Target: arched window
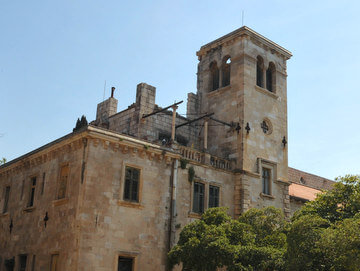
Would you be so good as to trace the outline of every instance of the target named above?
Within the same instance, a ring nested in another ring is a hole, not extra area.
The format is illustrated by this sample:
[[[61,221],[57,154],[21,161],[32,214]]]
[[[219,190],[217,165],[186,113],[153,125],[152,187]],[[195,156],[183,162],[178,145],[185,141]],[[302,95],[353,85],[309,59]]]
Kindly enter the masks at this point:
[[[223,62],[222,65],[222,87],[224,87],[230,85],[230,71],[231,59],[228,55],[228,57],[225,57]]]
[[[264,62],[262,58],[263,57],[258,56],[257,58],[256,73],[256,82],[257,86],[262,87],[264,87],[264,77],[263,79]]]
[[[269,66],[266,72],[266,89],[270,91],[271,92],[275,92],[276,80],[275,74],[276,72],[275,66],[273,62],[271,62],[270,61]]]
[[[216,61],[215,61],[210,64],[210,91],[213,91],[219,88],[219,70]]]

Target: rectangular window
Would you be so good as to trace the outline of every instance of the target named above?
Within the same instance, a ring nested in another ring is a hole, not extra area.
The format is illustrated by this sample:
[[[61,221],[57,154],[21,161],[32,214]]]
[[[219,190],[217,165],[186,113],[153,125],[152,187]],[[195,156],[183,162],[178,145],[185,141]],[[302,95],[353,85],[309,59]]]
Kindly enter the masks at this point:
[[[56,271],[60,270],[58,268],[58,264],[59,254],[52,254],[51,257],[51,262],[50,271]]]
[[[125,170],[125,179],[124,194],[123,199],[129,201],[139,202],[139,192],[140,174],[140,170],[135,168],[130,167],[126,167]]]
[[[118,271],[133,271],[133,264],[134,259],[132,258],[130,258],[119,256],[118,261]]]
[[[57,195],[57,199],[62,199],[66,197],[67,184],[69,172],[69,166],[67,165],[63,165],[60,170],[60,175],[59,179]]]
[[[32,207],[34,204],[35,193],[36,183],[36,177],[32,177],[30,181],[30,192],[28,204],[28,207]]]
[[[262,184],[263,190],[262,188],[264,194],[270,195],[271,194],[270,190],[271,174],[271,169],[262,167]]]
[[[204,191],[205,185],[201,183],[197,182],[194,182],[193,205],[193,212],[198,213],[203,213],[204,211]]]
[[[209,202],[208,207],[211,208],[215,207],[219,207],[219,187],[210,185],[209,188]]]
[[[5,189],[4,203],[3,208],[3,213],[6,213],[8,210],[8,205],[10,193],[10,186],[7,186]]]
[[[27,257],[27,255],[20,255],[19,258],[19,271],[26,271]]]

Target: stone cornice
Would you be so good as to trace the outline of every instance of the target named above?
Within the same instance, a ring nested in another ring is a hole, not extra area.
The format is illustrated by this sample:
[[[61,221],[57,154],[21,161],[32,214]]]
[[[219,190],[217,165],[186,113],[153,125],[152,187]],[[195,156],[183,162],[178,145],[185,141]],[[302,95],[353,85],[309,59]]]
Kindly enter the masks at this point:
[[[156,159],[158,161],[164,160],[168,165],[174,159],[180,159],[181,155],[170,149],[166,149],[158,145],[113,132],[103,129],[91,126],[88,126],[87,128],[79,132],[69,134],[28,153],[5,164],[0,167],[0,178],[6,176],[16,173],[28,168],[42,164],[55,158],[60,154],[67,153],[78,150],[84,146],[85,141],[89,140],[91,142],[95,145],[101,144],[105,149],[110,148],[115,151],[121,151],[124,153],[130,153],[134,155],[139,155],[150,160]]]
[[[214,49],[218,48],[225,44],[230,44],[241,38],[243,36],[247,36],[263,44],[288,59],[292,56],[291,52],[287,50],[279,45],[263,36],[246,26],[244,26],[207,44],[201,47],[199,51],[196,53],[198,57],[200,57],[206,54],[210,51]]]
[[[70,152],[75,151],[83,147],[84,133],[86,132],[78,132],[76,133],[72,133],[60,138],[37,149],[15,159],[5,164],[0,167],[0,178],[8,175],[15,174],[25,169],[42,164],[53,159],[61,154]]]

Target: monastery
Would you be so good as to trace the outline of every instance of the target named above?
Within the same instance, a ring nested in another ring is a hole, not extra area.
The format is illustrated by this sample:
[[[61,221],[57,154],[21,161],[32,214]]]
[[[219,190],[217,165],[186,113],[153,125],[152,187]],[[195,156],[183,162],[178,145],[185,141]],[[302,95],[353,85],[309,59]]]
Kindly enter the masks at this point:
[[[247,27],[244,26],[203,46],[198,50],[197,92],[188,94],[186,118],[177,113],[178,102],[162,108],[155,103],[156,87],[143,83],[137,84],[136,101],[126,109],[118,112],[114,87],[110,97],[97,105],[96,119],[90,122],[79,122],[74,131],[33,151],[0,166],[0,271],[90,270],[103,271],[165,271],[167,253],[176,242],[181,229],[187,224],[199,218],[204,211],[211,207],[226,206],[230,215],[235,218],[250,208],[260,208],[270,206],[280,207],[288,218],[305,202],[314,199],[317,192],[332,187],[333,181],[288,167],[287,84],[287,62],[292,56],[289,51]]]

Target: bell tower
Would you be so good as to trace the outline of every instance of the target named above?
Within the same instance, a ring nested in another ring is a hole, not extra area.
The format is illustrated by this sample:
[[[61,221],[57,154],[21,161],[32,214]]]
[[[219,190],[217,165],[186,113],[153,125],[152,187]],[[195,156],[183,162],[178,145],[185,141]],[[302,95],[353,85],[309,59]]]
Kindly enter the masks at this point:
[[[199,105],[197,113],[214,113],[213,118],[223,121],[233,126],[225,126],[211,125],[211,119],[208,126],[208,151],[215,155],[232,160],[235,168],[236,211],[237,215],[251,207],[277,206],[284,209],[285,214],[289,209],[288,186],[287,117],[287,110],[286,61],[292,56],[290,52],[268,39],[248,27],[244,26],[201,47],[197,54],[199,60],[198,67],[197,97]]]

